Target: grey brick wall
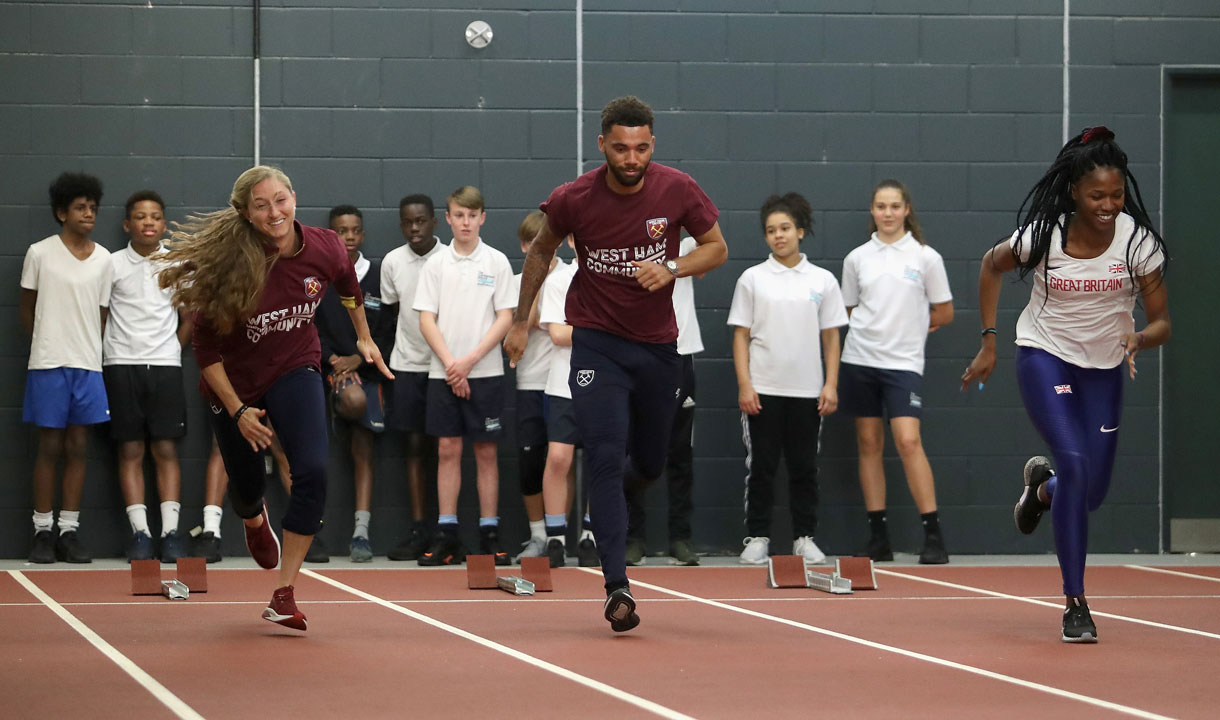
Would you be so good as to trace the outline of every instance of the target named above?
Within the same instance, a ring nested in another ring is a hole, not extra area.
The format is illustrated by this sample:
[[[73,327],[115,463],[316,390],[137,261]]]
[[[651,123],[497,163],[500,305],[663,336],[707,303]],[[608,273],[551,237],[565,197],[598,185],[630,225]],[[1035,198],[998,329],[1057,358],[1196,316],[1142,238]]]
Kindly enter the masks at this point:
[[[583,75],[586,167],[595,166],[597,113],[607,98],[632,92],[658,110],[656,159],[692,173],[720,207],[732,259],[696,285],[707,352],[698,357],[696,544],[704,550],[731,550],[741,535],[742,460],[726,314],[736,276],[766,255],[754,213],[765,194],[798,189],[816,208],[817,231],[806,247],[813,260],[838,273],[844,254],[865,239],[867,196],[876,180],[897,175],[910,185],[930,240],[946,258],[959,319],[929,339],[924,433],[952,552],[1050,551],[1050,533],[1020,539],[1007,526],[1019,465],[1042,446],[1020,408],[1010,361],[1002,364],[984,393],[958,393],[956,378],[976,348],[978,259],[989,242],[1010,231],[1018,203],[1058,149],[1061,129],[1061,3],[1057,0],[586,0]],[[381,255],[400,243],[396,201],[409,192],[426,192],[439,199],[461,183],[481,186],[490,206],[484,237],[519,261],[514,232],[519,217],[575,172],[576,19],[571,0],[427,0],[390,4],[368,0],[270,0],[262,12],[262,158],[282,165],[298,187],[302,221],[321,224],[330,205],[349,201],[366,209],[369,254]],[[96,172],[107,186],[96,239],[117,250],[122,200],[146,185],[163,192],[172,219],[223,205],[233,180],[253,159],[252,11],[217,0],[176,0],[151,5],[110,0],[0,2],[0,282],[10,288],[0,299],[0,454],[11,470],[0,487],[0,557],[27,553],[34,432],[19,421],[27,347],[16,320],[17,284],[25,246],[57,229],[46,207],[45,187],[64,168]],[[1158,206],[1160,64],[1220,63],[1220,7],[1211,2],[1078,0],[1072,4],[1071,128],[1108,123],[1133,158],[1149,207]],[[1155,362],[1142,356],[1141,381],[1128,384],[1128,410],[1111,497],[1094,521],[1094,551],[1157,550],[1156,413]],[[822,546],[830,552],[854,552],[865,538],[850,423],[832,417],[822,437]],[[112,451],[101,429],[92,434],[85,506],[85,540],[100,554],[119,554],[125,529]],[[398,537],[407,508],[401,444],[392,434],[379,443],[373,545],[381,553]],[[185,527],[198,523],[208,438],[188,358],[191,432],[182,444]],[[350,471],[336,446],[325,534],[339,548],[350,527]],[[894,532],[900,549],[916,548],[919,524],[892,451],[887,465]],[[524,536],[511,434],[502,445],[502,514],[509,537]],[[474,18],[490,22],[496,40],[482,52],[467,47],[461,31]],[[664,488],[657,486],[649,526],[653,550],[664,550]],[[1026,290],[1006,287],[1000,325],[1008,335]],[[774,533],[783,548],[788,522],[781,508]],[[229,517],[229,549],[240,551],[239,533]],[[473,513],[473,487],[465,488],[463,514]]]

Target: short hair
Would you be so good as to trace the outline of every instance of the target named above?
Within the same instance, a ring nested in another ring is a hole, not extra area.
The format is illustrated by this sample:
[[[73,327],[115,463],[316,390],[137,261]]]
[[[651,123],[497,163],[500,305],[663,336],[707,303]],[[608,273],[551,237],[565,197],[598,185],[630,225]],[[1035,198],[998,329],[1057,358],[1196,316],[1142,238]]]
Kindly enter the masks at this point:
[[[517,233],[518,238],[521,243],[528,243],[533,241],[546,222],[546,215],[540,210],[533,210],[523,219],[518,228]]]
[[[148,189],[144,189],[135,192],[127,198],[125,205],[125,218],[130,218],[132,210],[137,203],[145,201],[151,201],[157,203],[163,212],[165,211],[165,203],[160,195],[155,191]]]
[[[805,230],[808,237],[812,237],[813,221],[812,209],[809,201],[797,192],[789,192],[782,196],[778,195],[773,195],[767,198],[760,210],[760,218],[762,226],[765,233],[767,220],[772,213],[781,212],[789,216],[797,228]]]
[[[342,204],[334,207],[329,211],[328,220],[328,225],[333,222],[336,217],[347,215],[354,215],[363,220],[363,215],[361,211],[353,205],[347,204]]]
[[[607,103],[601,114],[601,131],[603,135],[608,134],[614,124],[629,127],[647,126],[651,131],[654,125],[654,115],[650,106],[635,96],[627,96],[614,99]]]
[[[458,188],[446,197],[447,206],[453,204],[472,210],[483,211],[485,207],[483,197],[480,191],[476,187],[467,185]]]
[[[411,194],[402,198],[399,204],[400,213],[404,209],[409,205],[416,204],[425,206],[431,216],[435,217],[435,209],[433,200],[429,195],[423,194]]]
[[[58,217],[58,211],[67,211],[75,199],[83,197],[100,204],[103,194],[102,183],[97,177],[83,173],[64,172],[50,185],[49,190],[51,209],[56,220],[62,226],[62,222]]]

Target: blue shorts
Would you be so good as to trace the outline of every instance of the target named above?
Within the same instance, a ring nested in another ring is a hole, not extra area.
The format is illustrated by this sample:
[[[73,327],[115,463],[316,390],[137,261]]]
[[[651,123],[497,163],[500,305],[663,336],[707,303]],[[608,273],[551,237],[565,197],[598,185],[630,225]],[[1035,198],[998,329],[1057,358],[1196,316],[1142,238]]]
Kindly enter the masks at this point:
[[[395,378],[392,382],[390,408],[387,424],[392,429],[422,434],[425,430],[428,378],[428,372],[395,371]]]
[[[27,371],[27,375],[23,409],[23,420],[39,427],[60,429],[70,426],[91,425],[110,421],[110,415],[106,391],[102,373],[76,368],[53,368]]]
[[[429,379],[427,387],[426,434],[436,437],[465,437],[474,442],[496,442],[501,434],[501,421],[503,376],[469,379],[470,398],[458,398],[444,379]]]
[[[901,417],[912,417],[920,419],[922,411],[922,375],[912,371],[882,369],[841,362],[838,391],[839,399],[838,412],[846,416],[863,417],[882,417],[883,413],[890,418]]]
[[[549,441],[577,446],[581,445],[579,432],[577,428],[571,399],[546,394],[547,410],[546,418],[547,426],[547,436]]]
[[[517,447],[522,448],[545,445],[548,441],[546,414],[546,398],[542,390],[517,390]]]

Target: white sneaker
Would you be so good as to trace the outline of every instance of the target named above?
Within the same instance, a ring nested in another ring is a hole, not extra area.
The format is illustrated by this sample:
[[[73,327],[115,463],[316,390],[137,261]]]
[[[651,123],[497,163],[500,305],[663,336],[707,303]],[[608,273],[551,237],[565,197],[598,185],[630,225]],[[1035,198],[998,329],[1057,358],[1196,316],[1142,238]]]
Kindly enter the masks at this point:
[[[793,553],[802,556],[807,564],[823,564],[826,560],[826,556],[815,543],[812,537],[808,536],[803,536],[795,539],[793,547]]]
[[[765,537],[748,537],[743,540],[744,549],[739,558],[739,563],[757,565],[766,564],[769,558],[769,538]]]
[[[517,557],[516,562],[519,564],[521,558],[536,557],[542,557],[546,556],[546,546],[547,542],[546,538],[539,538],[531,536],[529,540],[523,543],[523,550]]]

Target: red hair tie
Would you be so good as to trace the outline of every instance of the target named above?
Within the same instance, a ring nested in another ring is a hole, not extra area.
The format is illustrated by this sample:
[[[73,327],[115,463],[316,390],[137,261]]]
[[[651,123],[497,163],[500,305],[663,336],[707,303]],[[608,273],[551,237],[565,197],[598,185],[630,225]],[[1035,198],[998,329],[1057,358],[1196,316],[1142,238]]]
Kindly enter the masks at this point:
[[[1102,141],[1115,139],[1114,133],[1104,126],[1094,126],[1084,130],[1081,137],[1081,144],[1087,144],[1094,140],[1098,140]]]

